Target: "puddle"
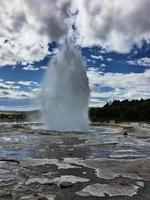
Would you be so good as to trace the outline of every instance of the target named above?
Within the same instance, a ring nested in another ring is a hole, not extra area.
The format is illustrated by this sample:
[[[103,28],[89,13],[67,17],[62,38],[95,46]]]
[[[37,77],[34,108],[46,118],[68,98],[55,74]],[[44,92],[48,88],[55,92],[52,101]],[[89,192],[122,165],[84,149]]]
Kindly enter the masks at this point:
[[[146,157],[150,156],[149,138],[143,138],[137,137],[133,135],[126,137],[119,133],[117,129],[107,128],[91,128],[90,132],[84,133],[77,133],[79,134],[71,133],[56,133],[52,133],[49,135],[43,135],[37,134],[37,135],[22,133],[23,134],[16,133],[16,135],[9,135],[0,137],[0,156],[21,157],[55,158],[56,157],[58,158],[64,155],[65,157],[69,156],[66,146],[67,147],[71,148],[74,144],[79,143],[76,147],[71,155],[72,157],[78,151],[79,153],[75,155],[80,157],[82,152],[82,156],[85,157],[110,158],[131,158]],[[81,138],[85,138],[85,140],[81,140]],[[26,130],[24,128],[24,133]],[[33,131],[36,133],[36,130]]]

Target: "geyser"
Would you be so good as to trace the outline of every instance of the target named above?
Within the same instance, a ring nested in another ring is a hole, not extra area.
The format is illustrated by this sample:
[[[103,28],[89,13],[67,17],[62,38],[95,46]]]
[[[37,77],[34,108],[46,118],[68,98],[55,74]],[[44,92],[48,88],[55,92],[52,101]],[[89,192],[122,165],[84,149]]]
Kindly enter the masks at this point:
[[[40,99],[41,104],[43,113],[43,117],[46,127],[51,130],[62,131],[87,131],[89,122],[88,117],[88,112],[89,94],[90,92],[89,87],[88,80],[82,59],[79,50],[74,47],[75,46],[66,42],[61,48],[58,55],[54,56],[51,61],[43,83]]]

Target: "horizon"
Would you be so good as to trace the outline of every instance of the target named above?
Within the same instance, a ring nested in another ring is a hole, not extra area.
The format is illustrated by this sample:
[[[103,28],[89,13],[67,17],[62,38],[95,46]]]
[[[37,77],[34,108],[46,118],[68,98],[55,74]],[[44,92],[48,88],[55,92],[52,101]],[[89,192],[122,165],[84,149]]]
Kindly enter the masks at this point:
[[[118,99],[114,99],[113,101],[107,102],[105,102],[107,103],[102,106],[96,107],[98,106],[92,107],[89,106],[88,109],[89,110],[93,108],[104,108],[104,106],[108,104],[111,105],[113,102],[118,101],[121,103],[124,101],[132,102],[133,101],[139,101],[140,102],[142,100],[150,100],[150,98],[146,99],[140,98],[142,99],[137,100],[139,99],[134,99],[130,100],[126,99],[121,101]],[[17,110],[10,109],[8,110],[0,110],[0,114],[2,112],[7,112],[5,113],[9,112],[7,113],[11,112],[9,113],[14,112],[14,113],[17,112],[15,113],[20,112],[31,112],[40,111],[41,113],[42,109],[40,108],[35,109],[37,108],[33,109],[30,109],[26,110],[28,109],[24,110],[19,109]]]

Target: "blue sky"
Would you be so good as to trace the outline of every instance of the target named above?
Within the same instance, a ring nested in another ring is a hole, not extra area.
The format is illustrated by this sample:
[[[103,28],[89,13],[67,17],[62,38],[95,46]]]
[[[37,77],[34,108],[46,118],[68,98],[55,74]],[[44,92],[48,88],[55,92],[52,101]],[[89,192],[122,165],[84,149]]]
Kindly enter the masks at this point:
[[[150,2],[147,0],[132,1],[130,8],[128,6],[129,0],[114,1],[106,0],[105,2],[101,0],[89,0],[88,5],[85,5],[85,0],[78,1],[74,4],[71,0],[67,0],[51,2],[47,0],[39,1],[15,0],[10,4],[8,0],[2,0],[0,7],[0,65],[0,110],[30,110],[39,108],[38,97],[44,76],[46,72],[52,57],[59,53],[59,45],[65,38],[69,37],[76,36],[75,44],[80,50],[85,64],[91,92],[90,102],[89,106],[102,106],[106,103],[117,99],[122,100],[127,99],[131,100],[133,99],[150,98],[150,25],[149,14]],[[71,30],[71,24],[75,24]],[[50,14],[49,10],[53,11]]]

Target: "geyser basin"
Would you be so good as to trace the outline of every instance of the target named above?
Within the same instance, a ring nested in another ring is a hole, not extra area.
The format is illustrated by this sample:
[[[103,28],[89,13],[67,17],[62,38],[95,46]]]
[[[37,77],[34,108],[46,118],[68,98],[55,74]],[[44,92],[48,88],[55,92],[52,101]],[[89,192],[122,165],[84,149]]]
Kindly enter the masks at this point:
[[[72,45],[65,43],[63,47],[60,49],[59,54],[52,59],[45,77],[40,98],[40,100],[43,112],[43,118],[47,128],[51,130],[62,131],[84,131],[88,130],[88,110],[89,94],[90,92],[89,87],[88,80],[82,59],[81,60],[80,52]]]

